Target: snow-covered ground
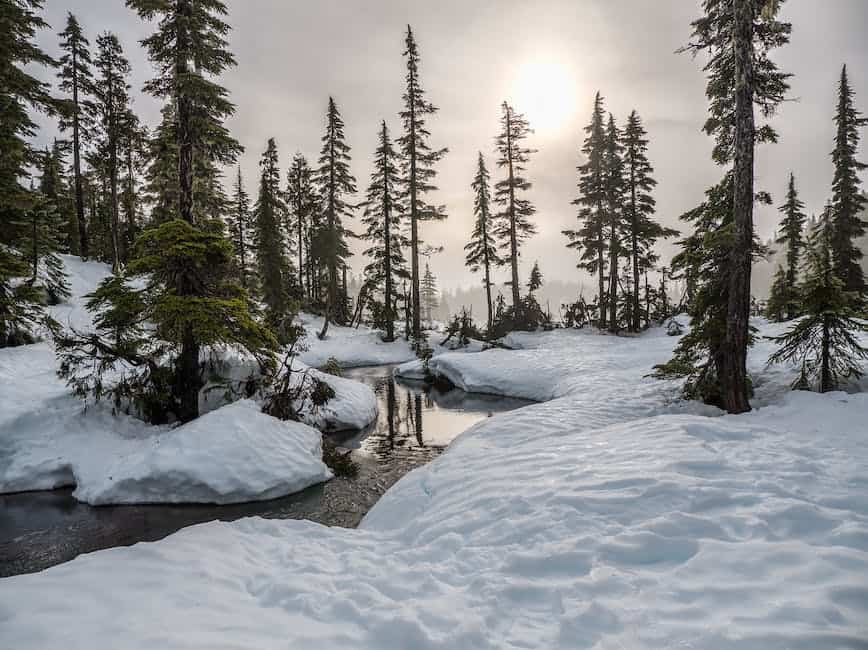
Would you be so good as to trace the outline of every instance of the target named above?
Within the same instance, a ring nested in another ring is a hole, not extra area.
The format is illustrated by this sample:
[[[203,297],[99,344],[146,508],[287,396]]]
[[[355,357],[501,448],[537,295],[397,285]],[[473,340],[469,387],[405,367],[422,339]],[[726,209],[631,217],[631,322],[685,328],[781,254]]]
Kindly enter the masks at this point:
[[[762,341],[751,354],[760,408],[746,415],[712,417],[713,411],[674,400],[676,385],[644,377],[654,363],[667,359],[676,340],[656,330],[631,339],[571,331],[513,335],[510,342],[521,350],[438,355],[431,366],[462,387],[543,401],[478,423],[458,438],[440,458],[402,478],[370,512],[358,530],[333,529],[308,522],[252,519],[190,527],[160,542],[98,552],[39,573],[0,580],[0,633],[5,645],[19,649],[55,647],[124,648],[368,648],[372,649],[635,648],[772,649],[866,648],[868,626],[868,395],[787,393],[791,369],[763,369],[770,345]],[[762,334],[780,329],[761,323]]]

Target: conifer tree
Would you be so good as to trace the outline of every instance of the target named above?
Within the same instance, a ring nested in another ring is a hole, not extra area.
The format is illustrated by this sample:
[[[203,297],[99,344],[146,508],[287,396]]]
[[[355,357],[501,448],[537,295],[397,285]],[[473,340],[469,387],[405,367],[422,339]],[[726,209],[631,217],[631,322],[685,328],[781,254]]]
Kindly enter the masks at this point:
[[[250,276],[252,261],[252,241],[254,226],[250,208],[249,194],[245,191],[240,165],[237,170],[236,180],[233,189],[231,214],[228,226],[240,282],[245,291],[250,289]]]
[[[119,185],[120,159],[122,135],[130,113],[129,85],[126,80],[130,73],[130,66],[122,51],[121,46],[115,34],[105,33],[97,37],[98,52],[95,63],[97,77],[93,84],[93,94],[95,107],[99,118],[99,133],[98,156],[102,160],[109,187],[110,195],[109,201],[112,269],[116,273],[120,270],[121,252]]]
[[[285,255],[286,249],[282,226],[286,208],[280,188],[278,155],[275,140],[270,138],[260,161],[261,173],[258,198],[253,210],[254,234],[258,272],[258,288],[266,308],[269,322],[277,329],[289,311],[289,296],[288,283],[293,280],[288,261]]]
[[[776,300],[781,300],[783,305],[782,317],[789,319],[795,318],[799,314],[798,283],[798,270],[800,265],[801,253],[804,247],[803,232],[806,216],[803,211],[804,203],[799,199],[795,184],[794,174],[790,173],[786,202],[778,209],[784,216],[781,222],[778,236],[774,243],[784,246],[786,250],[786,267],[784,279],[775,290],[774,283],[772,289]]]
[[[608,301],[609,313],[608,320],[610,332],[617,332],[619,327],[618,320],[619,259],[623,254],[622,241],[625,229],[623,207],[625,186],[623,157],[623,147],[620,141],[621,135],[610,112],[606,130],[603,160],[606,201],[606,212],[607,246],[609,253],[609,280]]]
[[[532,268],[527,287],[530,295],[534,294],[537,290],[541,288],[543,284],[543,277],[537,260]]]
[[[868,325],[860,318],[857,310],[860,304],[858,295],[846,292],[844,281],[837,275],[831,253],[834,245],[834,228],[826,211],[822,224],[811,235],[807,251],[807,263],[801,289],[804,316],[787,333],[771,339],[781,346],[769,359],[770,364],[792,362],[799,364],[801,373],[792,387],[799,389],[816,389],[820,392],[828,392],[841,387],[847,380],[860,378],[863,374],[862,362],[868,359],[868,350],[860,344],[857,333],[868,333]]]
[[[630,113],[623,135],[625,175],[627,196],[625,203],[625,211],[628,245],[633,278],[632,307],[632,321],[629,326],[636,332],[641,328],[641,315],[639,295],[640,275],[645,274],[654,266],[658,257],[654,251],[654,247],[658,239],[678,235],[676,230],[664,227],[654,220],[656,202],[651,193],[657,184],[652,175],[654,170],[647,156],[648,138],[640,117],[635,110]]]
[[[41,166],[41,177],[39,187],[39,191],[42,196],[53,208],[56,213],[56,219],[58,232],[53,234],[56,241],[58,251],[78,254],[79,241],[75,210],[64,171],[66,143],[55,139],[51,149],[45,149]]]
[[[92,61],[89,48],[89,41],[84,35],[76,17],[70,12],[67,17],[66,27],[59,35],[61,39],[60,46],[64,53],[59,60],[60,68],[58,75],[60,82],[59,87],[62,92],[70,96],[71,107],[68,115],[62,115],[58,125],[62,133],[72,129],[73,177],[75,196],[75,206],[76,222],[79,240],[78,249],[82,258],[86,260],[89,254],[87,231],[84,213],[84,199],[81,163],[82,157],[82,139],[89,140],[95,121],[95,109],[91,99],[93,91]]]
[[[437,279],[426,262],[421,284],[421,297],[425,315],[425,319],[429,324],[432,320],[432,315],[439,303],[439,292],[437,286]]]
[[[146,202],[150,207],[150,222],[156,224],[178,217],[178,194],[179,188],[178,173],[176,112],[173,103],[167,102],[161,110],[161,120],[146,142],[147,157],[148,161],[144,174],[144,193]]]
[[[59,180],[54,176],[54,160],[50,151],[46,151],[41,166],[42,175],[38,193],[33,206],[26,212],[20,250],[27,256],[30,268],[28,283],[44,292],[49,304],[56,304],[70,295],[69,287],[62,260],[57,255],[62,246],[62,239],[66,231],[67,219],[61,214],[58,206],[56,189],[52,186]]]
[[[579,178],[578,185],[579,195],[572,203],[580,207],[578,215],[580,226],[579,230],[566,230],[562,232],[569,239],[568,248],[580,250],[579,267],[596,276],[598,281],[598,291],[597,304],[599,311],[601,327],[606,327],[607,316],[605,279],[606,275],[606,255],[607,251],[605,234],[607,197],[605,183],[604,155],[606,135],[605,130],[603,100],[601,94],[597,91],[591,121],[585,129],[587,135],[581,151],[587,158],[585,164],[578,166]]]
[[[529,219],[537,211],[529,199],[521,198],[520,194],[531,189],[532,185],[523,174],[534,150],[523,146],[523,141],[533,132],[525,116],[516,112],[505,100],[502,104],[501,131],[496,140],[496,149],[499,155],[498,167],[506,169],[506,178],[497,182],[495,186],[494,202],[502,208],[496,216],[495,234],[501,241],[501,249],[506,252],[504,259],[511,269],[512,308],[518,317],[521,307],[521,300],[518,267],[521,244],[536,232],[536,227]]]
[[[408,24],[405,39],[404,55],[407,69],[403,99],[404,107],[400,114],[405,131],[398,141],[403,157],[402,164],[403,190],[399,198],[408,212],[410,231],[412,323],[412,336],[415,342],[421,340],[420,267],[419,260],[422,241],[419,230],[421,222],[446,219],[445,207],[427,203],[425,195],[437,189],[433,183],[436,173],[434,166],[447,152],[447,148],[433,149],[429,143],[430,133],[427,128],[427,119],[438,111],[437,107],[426,99],[419,77],[420,54],[411,28]]]
[[[297,153],[293,158],[292,163],[287,174],[287,201],[293,223],[291,228],[295,233],[298,259],[297,263],[298,277],[298,286],[302,293],[307,289],[307,295],[311,298],[309,270],[308,271],[308,282],[305,282],[305,264],[310,265],[310,241],[309,232],[314,213],[317,208],[317,202],[312,182],[312,172],[305,157],[301,153]]]
[[[868,202],[868,198],[860,192],[859,172],[867,167],[856,158],[859,141],[859,129],[868,123],[868,118],[864,118],[854,105],[853,90],[849,82],[846,65],[842,68],[838,91],[838,102],[835,118],[836,127],[835,147],[831,155],[835,171],[832,188],[832,235],[833,261],[836,274],[844,283],[844,288],[848,292],[862,296],[866,295],[866,284],[860,261],[863,255],[855,240],[865,234],[868,223],[860,215]]]
[[[338,274],[345,266],[350,253],[345,239],[353,234],[344,227],[343,220],[352,216],[352,206],[346,200],[346,195],[356,193],[355,179],[350,171],[350,148],[345,141],[343,121],[334,100],[331,96],[328,103],[326,132],[322,138],[323,145],[314,181],[321,199],[322,221],[315,236],[318,257],[323,263],[327,276],[327,291],[324,322],[319,338],[325,338],[332,317],[340,324],[346,323],[346,300],[339,290]]]
[[[140,180],[147,165],[148,131],[146,127],[141,126],[139,119],[131,109],[124,117],[121,128],[120,149],[122,158],[120,183],[122,187],[120,202],[123,215],[123,235],[121,241],[121,259],[125,265],[129,260],[135,240],[140,232],[143,223],[142,198],[140,191]]]
[[[497,250],[497,244],[494,234],[495,228],[494,217],[491,212],[490,175],[486,167],[482,152],[478,152],[477,171],[471,186],[474,192],[474,207],[475,223],[470,242],[464,247],[467,252],[465,263],[475,274],[481,269],[483,273],[483,283],[486,291],[487,311],[487,331],[491,332],[494,318],[491,290],[493,283],[491,279],[491,267],[504,264]]]
[[[363,206],[364,210],[362,221],[368,228],[363,236],[371,245],[364,253],[371,260],[365,268],[366,281],[381,290],[383,295],[384,319],[386,328],[385,341],[394,341],[394,322],[397,316],[394,309],[396,287],[399,279],[409,278],[403,251],[410,243],[402,231],[402,207],[397,200],[397,194],[401,180],[397,155],[391,142],[385,121],[383,121],[379,135],[379,145],[375,153],[374,168]]]
[[[788,280],[788,276],[787,272],[783,267],[779,265],[773,278],[765,311],[767,318],[775,322],[781,322],[788,319],[793,298]]]

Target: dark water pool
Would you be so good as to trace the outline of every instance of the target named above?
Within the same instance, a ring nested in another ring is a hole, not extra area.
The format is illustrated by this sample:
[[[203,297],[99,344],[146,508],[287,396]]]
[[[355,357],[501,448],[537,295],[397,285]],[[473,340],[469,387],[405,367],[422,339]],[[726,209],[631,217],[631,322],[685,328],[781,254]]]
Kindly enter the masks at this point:
[[[459,390],[445,392],[419,384],[394,381],[390,365],[347,370],[344,375],[371,385],[378,396],[380,411],[377,421],[363,431],[338,433],[330,436],[336,444],[348,448],[361,469],[354,479],[338,478],[289,496],[269,501],[224,506],[206,505],[91,506],[77,502],[72,496],[72,489],[0,495],[0,577],[36,571],[70,560],[80,554],[104,548],[158,540],[186,526],[213,520],[229,521],[248,516],[275,518],[309,519],[328,525],[355,527],[384,492],[407,472],[432,460],[460,433],[484,418],[527,405],[523,400],[465,393]]]

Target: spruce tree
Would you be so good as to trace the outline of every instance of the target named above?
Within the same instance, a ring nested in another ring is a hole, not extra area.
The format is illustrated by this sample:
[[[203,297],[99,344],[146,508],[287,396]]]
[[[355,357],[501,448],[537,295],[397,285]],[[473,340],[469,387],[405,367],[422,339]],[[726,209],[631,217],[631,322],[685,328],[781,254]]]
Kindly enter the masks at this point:
[[[603,100],[601,94],[597,91],[591,121],[585,129],[587,135],[581,151],[587,158],[585,163],[577,167],[579,174],[578,188],[580,194],[572,203],[580,207],[578,217],[580,224],[579,230],[566,230],[562,232],[569,239],[568,248],[580,250],[579,267],[596,276],[598,281],[598,290],[597,303],[601,328],[606,326],[607,317],[605,280],[606,274],[606,256],[607,250],[605,234],[607,197],[605,183],[604,155],[606,135],[605,130]]]
[[[679,234],[676,230],[664,227],[654,220],[656,202],[652,194],[653,188],[658,184],[652,175],[654,170],[647,156],[648,138],[640,117],[635,110],[630,113],[623,135],[626,192],[625,211],[628,245],[633,278],[632,307],[632,321],[629,325],[634,332],[641,328],[641,315],[639,294],[640,274],[646,274],[654,266],[658,257],[653,250],[658,239],[671,237]]]
[[[536,211],[529,199],[521,198],[520,194],[529,190],[533,186],[523,174],[534,150],[523,146],[523,141],[533,132],[525,116],[516,112],[505,100],[502,104],[501,131],[496,140],[496,149],[499,155],[498,167],[506,169],[506,177],[495,184],[494,202],[502,208],[496,216],[495,234],[501,241],[500,247],[505,253],[504,261],[511,267],[511,284],[514,315],[518,318],[521,308],[521,300],[518,268],[521,243],[537,232],[536,228],[530,219]]]
[[[285,254],[286,248],[282,226],[286,209],[280,188],[278,155],[275,140],[270,138],[260,161],[261,173],[258,198],[253,210],[254,236],[258,275],[258,289],[266,308],[269,321],[275,329],[279,329],[289,310],[289,284],[292,280],[289,264]]]
[[[788,319],[793,298],[787,272],[783,267],[779,265],[773,278],[767,303],[765,313],[767,318],[775,322],[781,322]]]
[[[832,238],[834,271],[843,282],[846,291],[861,296],[866,294],[866,283],[860,263],[863,254],[856,243],[856,239],[864,235],[868,226],[861,214],[868,200],[861,192],[859,174],[867,166],[856,158],[859,141],[859,129],[868,123],[854,105],[853,90],[849,83],[846,65],[842,67],[838,91],[838,102],[835,118],[836,127],[835,147],[832,153],[834,176],[832,188]]]
[[[612,114],[610,112],[606,130],[603,160],[606,201],[606,224],[607,246],[609,253],[609,280],[608,301],[609,313],[608,320],[610,332],[617,332],[619,327],[618,315],[619,258],[623,255],[622,239],[625,233],[624,212],[623,207],[625,186],[623,157],[623,146],[620,141],[621,137],[620,131],[616,125]]]
[[[325,338],[332,317],[340,324],[346,323],[346,300],[339,290],[338,274],[345,266],[350,253],[345,239],[353,234],[344,227],[343,220],[352,216],[353,206],[346,201],[346,195],[356,193],[355,179],[350,171],[350,148],[345,141],[343,121],[334,100],[331,96],[328,103],[326,132],[322,138],[323,145],[314,181],[321,199],[322,221],[315,237],[318,258],[323,262],[327,276],[327,293],[323,328],[318,335],[321,339]]]
[[[535,294],[534,293],[543,286],[543,277],[537,260],[533,265],[527,286],[529,295]]]
[[[493,283],[491,279],[491,267],[502,265],[503,261],[498,253],[497,244],[494,234],[495,228],[494,217],[491,212],[490,175],[486,167],[482,152],[478,152],[477,171],[471,186],[474,192],[474,208],[475,222],[470,242],[464,247],[467,252],[465,263],[473,273],[483,270],[483,283],[486,291],[487,313],[487,332],[491,332],[494,318],[491,290]]]
[[[803,211],[804,203],[799,199],[795,184],[794,174],[790,173],[786,201],[779,209],[784,216],[781,222],[778,235],[774,243],[784,246],[786,251],[786,259],[785,282],[780,284],[774,292],[777,300],[783,300],[783,316],[788,319],[794,318],[799,314],[798,285],[798,271],[800,264],[801,254],[804,247],[803,233],[806,217]]]
[[[409,278],[403,251],[410,243],[402,231],[402,207],[396,199],[401,180],[397,154],[393,146],[384,120],[379,133],[379,145],[374,156],[374,168],[363,206],[364,210],[362,222],[368,227],[363,237],[371,244],[364,254],[371,259],[365,269],[366,281],[382,291],[386,332],[384,341],[394,341],[394,322],[397,316],[394,309],[395,299],[395,289],[399,280]]]
[[[97,37],[97,45],[98,51],[95,63],[97,77],[93,84],[93,94],[95,107],[99,118],[99,140],[97,148],[97,155],[103,162],[103,168],[107,178],[110,194],[109,201],[112,269],[115,274],[119,271],[121,260],[121,248],[119,187],[120,161],[122,136],[130,113],[129,85],[126,80],[130,73],[130,66],[115,35],[110,33],[105,33]]]
[[[20,245],[20,249],[27,257],[30,269],[28,281],[32,286],[45,293],[45,298],[49,304],[56,304],[71,295],[63,263],[58,255],[66,229],[67,219],[60,213],[53,184],[58,180],[53,177],[53,158],[50,151],[46,151],[41,167],[42,175],[38,192],[34,204],[25,214]]]
[[[128,262],[133,249],[134,242],[141,230],[144,219],[142,208],[141,178],[147,165],[148,130],[140,124],[138,117],[130,109],[123,118],[121,128],[120,149],[122,158],[120,184],[122,188],[120,202],[123,215],[123,231],[121,241],[121,258],[124,264]]]
[[[420,222],[446,219],[445,207],[427,203],[425,195],[437,189],[433,183],[436,173],[434,166],[447,152],[447,148],[433,149],[429,143],[430,133],[426,126],[428,118],[437,112],[437,107],[427,100],[419,78],[420,55],[411,27],[407,25],[404,55],[406,62],[405,90],[402,97],[404,105],[400,115],[404,128],[404,133],[398,141],[403,157],[402,164],[403,190],[399,198],[406,207],[409,217],[410,237],[412,319],[412,336],[415,342],[421,340],[420,269],[419,259],[422,242],[420,234]]]
[[[303,294],[306,288],[308,297],[312,297],[310,285],[310,234],[311,222],[318,205],[312,183],[312,172],[305,157],[301,153],[297,153],[293,158],[292,162],[287,174],[287,201],[298,248],[297,253],[298,286]],[[305,279],[306,273],[308,277],[307,283]]]
[[[432,320],[432,315],[439,303],[439,292],[437,286],[437,279],[426,262],[424,274],[421,281],[421,299],[425,314],[425,320],[430,324]]]
[[[95,110],[92,100],[93,86],[92,61],[89,48],[89,41],[84,35],[76,17],[69,12],[65,29],[57,35],[61,38],[60,46],[64,53],[59,60],[60,68],[58,73],[59,89],[70,97],[71,106],[68,114],[62,115],[58,125],[62,133],[72,129],[73,174],[76,222],[79,240],[78,249],[82,258],[86,260],[89,254],[87,228],[84,214],[85,210],[81,163],[82,157],[82,140],[89,140],[95,121]]]
[[[236,267],[241,285],[246,290],[250,290],[250,278],[253,254],[252,249],[252,242],[254,225],[251,213],[249,194],[245,191],[240,165],[237,170],[236,180],[233,187],[232,204],[228,228],[233,246]]]
[[[41,169],[41,178],[39,186],[39,192],[54,208],[57,215],[57,226],[60,232],[53,234],[57,241],[57,251],[75,254],[79,254],[79,235],[77,227],[75,209],[70,190],[65,174],[65,156],[68,144],[59,140],[55,140],[51,148],[46,150],[44,154]]]
[[[868,324],[859,317],[858,307],[860,303],[858,295],[846,291],[845,282],[837,274],[832,256],[835,232],[827,211],[821,224],[811,235],[807,251],[807,260],[801,292],[804,315],[787,333],[771,339],[781,346],[769,359],[770,364],[792,362],[799,364],[800,374],[792,387],[799,389],[815,389],[822,393],[841,388],[846,381],[860,378],[864,373],[861,365],[868,357],[868,350],[859,343],[858,334],[868,333]]]
[[[165,104],[161,110],[161,120],[146,142],[147,158],[148,162],[144,172],[143,187],[145,201],[150,207],[150,223],[157,224],[178,217],[178,194],[179,190],[178,171],[177,119],[174,105],[170,102]]]

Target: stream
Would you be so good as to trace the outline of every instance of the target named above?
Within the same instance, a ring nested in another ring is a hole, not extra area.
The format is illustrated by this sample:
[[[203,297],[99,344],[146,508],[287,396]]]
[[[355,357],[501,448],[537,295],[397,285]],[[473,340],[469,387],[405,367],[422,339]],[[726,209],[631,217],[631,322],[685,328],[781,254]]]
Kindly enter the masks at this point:
[[[213,520],[229,521],[250,516],[273,518],[307,519],[328,525],[355,527],[386,490],[409,471],[428,462],[441,453],[455,437],[480,420],[527,405],[527,401],[503,397],[466,393],[457,389],[445,392],[419,384],[394,379],[392,365],[347,369],[344,376],[370,385],[377,393],[380,412],[376,421],[363,430],[328,434],[334,443],[349,450],[360,471],[355,478],[339,477],[291,495],[268,501],[228,505],[141,505],[93,507],[74,500],[71,488],[34,492],[0,495],[0,577],[37,571],[68,561],[80,554],[101,549],[160,539],[184,527]]]

